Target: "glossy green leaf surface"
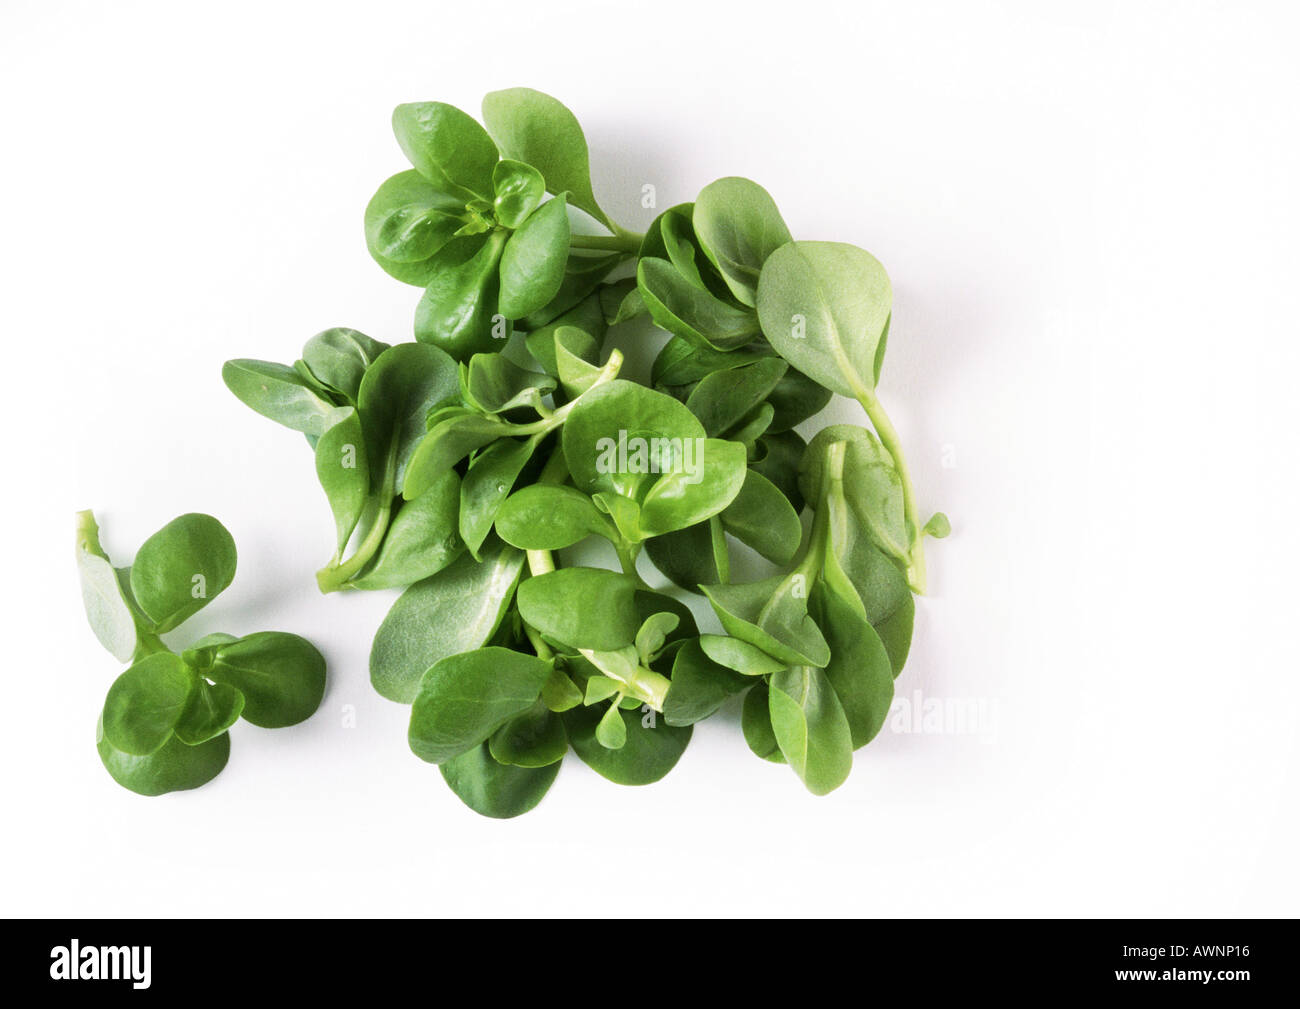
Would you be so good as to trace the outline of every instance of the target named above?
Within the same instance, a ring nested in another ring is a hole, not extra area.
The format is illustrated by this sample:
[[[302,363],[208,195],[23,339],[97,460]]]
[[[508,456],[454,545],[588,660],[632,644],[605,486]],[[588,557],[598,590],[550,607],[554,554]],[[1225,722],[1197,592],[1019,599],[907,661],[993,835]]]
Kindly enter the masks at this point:
[[[551,672],[551,664],[538,658],[503,648],[491,646],[447,657],[434,664],[424,675],[413,703],[408,737],[411,749],[422,759],[435,764],[447,761],[484,742],[510,720],[532,708]]]
[[[510,601],[524,562],[524,553],[491,539],[483,550],[479,563],[467,553],[438,573],[407,588],[397,600],[375,634],[370,654],[370,681],[378,693],[391,700],[410,704],[417,694],[423,673],[436,663],[449,656],[478,649],[492,638]]]
[[[210,515],[189,513],[173,520],[147,539],[138,552],[131,568],[130,579],[131,593],[138,607],[160,633],[176,627],[228,587],[234,578],[237,560],[235,542],[223,525]]]

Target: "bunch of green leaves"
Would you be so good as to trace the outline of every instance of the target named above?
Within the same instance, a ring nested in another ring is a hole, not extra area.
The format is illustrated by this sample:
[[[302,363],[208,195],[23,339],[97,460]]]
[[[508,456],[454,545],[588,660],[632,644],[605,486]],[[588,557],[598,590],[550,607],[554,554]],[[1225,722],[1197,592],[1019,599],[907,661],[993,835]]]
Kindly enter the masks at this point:
[[[597,204],[591,185],[587,141],[574,115],[554,98],[523,87],[487,94],[482,109],[485,127],[456,107],[437,101],[398,105],[391,119],[398,144],[413,167],[384,181],[365,210],[365,238],[372,257],[394,278],[425,289],[415,314],[415,339],[442,348],[459,361],[498,349],[516,326],[529,332],[549,324],[590,298],[613,268],[636,253],[638,240],[614,223]],[[568,209],[576,208],[611,232],[607,235],[573,234]]]
[[[117,660],[131,664],[109,688],[97,727],[97,748],[104,767],[121,786],[147,796],[200,787],[225,768],[230,752],[229,729],[239,718],[266,729],[292,725],[309,717],[319,706],[325,687],[325,661],[306,639],[284,632],[260,632],[238,637],[222,633],[208,634],[178,653],[161,640],[231,584],[236,568],[236,548],[228,531],[213,517],[195,513],[178,516],[147,539],[130,567],[114,567],[101,545],[94,515],[88,510],[77,515],[76,553],[86,614],[97,638]]]
[[[585,136],[571,112],[549,96],[516,88],[486,96],[482,125],[441,102],[403,105],[394,114],[395,133],[413,168],[384,182],[366,212],[366,238],[373,257],[396,278],[424,287],[412,343],[388,347],[346,329],[320,334],[292,367],[236,360],[227,364],[226,383],[251,407],[308,435],[337,522],[337,553],[319,578],[322,589],[404,587],[373,640],[369,675],[381,695],[412,706],[409,741],[471,809],[493,817],[517,816],[541,801],[569,749],[608,779],[629,785],[657,781],[675,765],[696,723],[736,699],[749,745],[763,758],[787,763],[819,795],[843,782],[855,751],[879,732],[910,644],[915,593],[925,589],[923,538],[948,532],[942,514],[922,524],[899,439],[877,396],[892,307],[890,280],[874,257],[851,245],[795,241],[768,191],[745,178],[723,178],[658,216],[642,236],[616,225],[594,201]],[[669,334],[644,385],[622,377],[622,353],[606,346],[616,327],[647,318]],[[675,587],[707,598],[720,626],[703,634],[678,599],[649,587],[638,566],[643,554]],[[836,393],[858,400],[871,426],[839,425],[814,433],[806,427]],[[759,556],[772,573],[753,582],[733,580],[741,547]],[[360,472],[340,473],[337,458],[362,448]],[[572,210],[605,227],[607,235],[580,234]],[[611,568],[591,566],[603,550]]]
[[[444,471],[415,502],[402,498],[409,461],[424,436],[429,411],[460,399],[458,364],[439,348],[422,344],[386,345],[352,329],[335,328],[312,337],[293,366],[247,359],[227,361],[222,376],[230,391],[257,412],[305,435],[314,453],[316,474],[328,500],[335,523],[335,548],[330,562],[317,573],[318,584],[324,593],[344,588],[374,589],[406,586],[451,564],[464,549],[457,528],[461,488],[458,474]]]

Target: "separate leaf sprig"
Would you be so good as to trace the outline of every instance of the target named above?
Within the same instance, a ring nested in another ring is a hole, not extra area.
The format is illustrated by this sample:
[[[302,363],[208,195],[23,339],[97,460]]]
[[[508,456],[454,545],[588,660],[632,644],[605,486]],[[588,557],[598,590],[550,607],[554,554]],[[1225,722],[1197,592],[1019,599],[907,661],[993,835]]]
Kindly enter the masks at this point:
[[[163,642],[162,635],[174,630],[232,583],[236,566],[236,547],[227,530],[212,516],[194,513],[180,516],[146,539],[130,568],[115,568],[100,544],[98,526],[91,511],[77,514],[76,551],[86,612],[96,637],[118,660],[131,663],[108,690],[97,729],[97,746],[103,766],[120,785],[143,795],[156,795],[205,785],[225,767],[230,749],[228,730],[239,718],[268,729],[293,725],[312,715],[323,697],[326,672],[323,656],[306,639],[284,632],[260,632],[240,637],[219,633],[204,636],[178,655]]]

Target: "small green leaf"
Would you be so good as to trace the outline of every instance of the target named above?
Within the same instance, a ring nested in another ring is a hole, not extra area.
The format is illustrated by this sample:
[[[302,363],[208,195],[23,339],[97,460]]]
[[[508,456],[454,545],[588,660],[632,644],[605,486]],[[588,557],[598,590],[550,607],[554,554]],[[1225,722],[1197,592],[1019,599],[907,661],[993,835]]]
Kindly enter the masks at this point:
[[[707,346],[720,350],[732,350],[750,343],[760,332],[759,321],[753,310],[733,306],[694,286],[666,260],[644,257],[638,264],[638,286],[650,316],[658,326],[697,345]]]
[[[671,726],[653,712],[643,712],[638,708],[632,710],[614,709],[625,725],[626,739],[624,745],[616,749],[607,748],[596,738],[596,730],[604,715],[594,707],[579,707],[565,713],[564,718],[571,745],[580,759],[603,777],[622,785],[645,785],[658,781],[671,771],[680,758],[691,738],[692,728]]]
[[[622,716],[622,712],[618,704],[613,704],[608,707],[605,713],[597,724],[594,735],[597,742],[605,748],[615,750],[620,749],[626,744],[628,735],[626,724]]]
[[[671,683],[663,709],[664,720],[670,725],[691,725],[712,715],[729,697],[746,689],[753,681],[709,659],[698,640],[687,641],[678,651],[673,662]]]
[[[466,553],[445,569],[405,590],[394,604],[374,636],[369,661],[371,683],[380,695],[394,701],[410,704],[416,696],[422,676],[428,668],[446,657],[480,648],[493,637],[510,602],[523,565],[524,554],[492,538],[481,552],[481,563]]]
[[[319,395],[303,377],[291,367],[276,363],[247,359],[226,361],[222,369],[222,379],[235,396],[256,412],[282,425],[317,438],[323,433],[336,405]]]
[[[780,749],[773,729],[769,707],[769,690],[766,681],[760,681],[746,694],[742,710],[742,730],[747,744],[756,755],[765,760],[775,763],[785,763],[785,759]]]
[[[174,519],[147,539],[138,552],[130,573],[131,593],[138,606],[160,634],[173,629],[204,606],[229,586],[235,574],[237,560],[234,539],[221,523],[209,515],[190,513]]]
[[[493,174],[493,185],[495,196],[493,207],[496,218],[503,227],[517,229],[539,205],[546,192],[545,182],[540,172],[530,165],[517,161],[506,159],[496,165]]]
[[[457,532],[461,482],[454,470],[444,472],[442,478],[415,500],[402,503],[388,527],[378,553],[362,574],[348,582],[354,587],[366,590],[409,586],[447,567],[465,550]]]
[[[103,711],[104,736],[113,748],[127,754],[142,756],[156,752],[172,737],[174,728],[184,712],[196,687],[197,678],[179,657],[169,652],[160,652],[145,657],[121,674],[109,689]]]
[[[486,742],[441,764],[440,771],[451,790],[471,809],[483,816],[501,819],[518,816],[535,808],[550,788],[559,772],[560,760],[543,767],[524,767],[502,764],[492,757]]]
[[[617,532],[588,496],[571,487],[548,484],[533,484],[512,494],[501,507],[496,516],[496,530],[504,541],[525,550],[553,550],[564,549],[592,535],[599,535],[613,542],[617,540]]]
[[[850,727],[840,702],[823,670],[810,666],[797,666],[773,675],[769,683],[769,709],[773,732],[786,760],[813,794],[824,795],[838,787],[847,777],[851,769],[853,748]]]
[[[526,88],[513,88],[490,93],[484,97],[482,106],[483,118],[489,132],[504,156],[536,167],[544,177],[547,190],[555,194],[568,191],[572,203],[603,223],[612,224],[597,204],[591,188],[588,147],[581,127],[571,111],[551,96]]]
[[[526,622],[552,640],[577,648],[612,650],[631,645],[641,621],[635,605],[636,581],[627,575],[596,568],[571,567],[528,578],[518,589],[518,610]]]
[[[399,105],[393,112],[393,129],[400,146],[415,169],[439,191],[469,198],[475,196],[491,199],[493,195],[493,171],[500,155],[487,132],[470,116],[453,106],[439,102],[422,102]]]
[[[442,763],[478,746],[509,720],[530,709],[538,698],[552,668],[551,664],[536,657],[499,647],[490,646],[477,650],[447,657],[434,664],[424,676],[413,704],[408,738],[412,751],[430,763]]]
[[[196,687],[174,729],[176,738],[186,745],[195,746],[205,743],[224,733],[238,720],[245,703],[242,693],[234,687],[219,683],[209,683],[201,677],[196,677]]]
[[[489,740],[489,749],[494,759],[501,763],[524,767],[543,767],[560,761],[568,750],[568,743],[562,719],[542,701],[538,701],[528,710],[512,718],[493,733]]]
[[[361,383],[365,372],[389,346],[353,329],[345,328],[333,328],[314,335],[304,346],[303,362],[313,377],[335,395],[344,397],[348,403],[356,404]]]
[[[77,512],[76,555],[83,602],[88,621],[98,640],[113,656],[123,662],[131,660],[136,647],[138,636],[136,624],[122,590],[117,574],[99,542],[97,526],[92,511]]]
[[[258,632],[216,647],[213,663],[206,674],[210,680],[236,688],[244,697],[243,718],[252,724],[266,728],[284,727],[303,721],[317,710],[324,694],[326,678],[326,663],[320,652],[304,638],[286,632]]]
[[[101,762],[112,778],[121,786],[140,795],[151,796],[200,787],[215,778],[227,765],[230,747],[229,736],[227,732],[197,746],[188,746],[173,736],[164,743],[161,748],[148,755],[134,755],[114,748],[104,735],[102,715],[96,731],[96,743]]]
[[[643,665],[649,665],[663,648],[670,634],[678,627],[680,620],[676,613],[664,611],[652,614],[646,618],[637,632],[634,645]]]
[[[791,242],[772,253],[762,268],[756,302],[763,333],[775,349],[794,367],[827,388],[842,395],[857,398],[874,389],[878,351],[892,307],[892,288],[883,266],[866,251],[845,243]]]
[[[785,668],[785,664],[769,655],[761,649],[747,642],[733,637],[718,635],[700,635],[699,643],[705,655],[725,667],[747,676],[757,676],[778,672]]]
[[[317,441],[315,449],[315,466],[318,479],[326,493],[336,525],[336,548],[341,553],[359,522],[370,493],[371,472],[360,416],[353,406],[336,408],[335,419]]]
[[[695,232],[706,255],[719,272],[737,300],[748,306],[754,306],[760,273],[764,263],[778,249],[791,240],[791,236],[772,198],[764,188],[747,179],[730,176],[713,182],[701,191],[695,203],[692,218]]]
[[[500,262],[500,311],[508,319],[519,319],[545,306],[558,292],[564,276],[565,256],[571,238],[565,196],[561,194],[532,213],[505,243]]]

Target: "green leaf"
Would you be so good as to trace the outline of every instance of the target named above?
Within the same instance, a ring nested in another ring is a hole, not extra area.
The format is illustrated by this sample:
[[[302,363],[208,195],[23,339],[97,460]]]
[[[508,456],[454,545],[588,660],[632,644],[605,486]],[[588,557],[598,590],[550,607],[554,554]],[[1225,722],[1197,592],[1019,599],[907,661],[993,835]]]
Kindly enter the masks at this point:
[[[718,635],[700,635],[699,644],[705,655],[720,665],[747,676],[756,676],[778,672],[785,668],[785,664],[769,655],[761,649],[745,641],[733,637]]]
[[[679,616],[675,612],[661,611],[652,614],[643,621],[635,637],[634,645],[642,664],[647,665],[662,651],[669,636],[681,623]]]
[[[334,394],[345,398],[347,402],[355,405],[364,373],[389,346],[353,329],[345,328],[333,328],[316,334],[304,345],[303,362],[313,377]]]
[[[682,337],[674,336],[663,347],[652,365],[652,386],[663,391],[670,387],[684,387],[691,386],[712,374],[738,368],[771,358],[770,352],[751,349],[720,351],[706,345],[698,345]]]
[[[546,306],[520,320],[521,327],[531,332],[545,327],[573,309],[594,293],[608,274],[625,259],[623,253],[595,254],[571,250],[566,261],[564,277],[557,293]],[[588,332],[595,332],[590,326],[584,326]]]
[[[443,658],[480,648],[492,638],[508,606],[523,565],[524,554],[493,539],[483,548],[481,564],[466,554],[445,569],[407,589],[394,604],[374,636],[369,662],[371,683],[380,695],[394,701],[411,704],[417,693],[424,672]]]
[[[758,318],[752,310],[734,307],[690,283],[666,259],[644,258],[639,261],[637,274],[639,290],[651,317],[658,326],[697,345],[705,345],[720,350],[729,350],[741,347],[753,341],[760,331]]]
[[[591,188],[588,147],[582,129],[572,112],[556,99],[532,89],[512,88],[486,94],[482,106],[483,118],[489,132],[504,156],[536,167],[544,177],[547,190],[555,194],[568,191],[573,204],[612,228],[612,224],[597,203]]]
[[[701,585],[716,583],[721,579],[714,560],[708,521],[687,528],[659,535],[645,541],[646,552],[657,569],[676,585],[692,592],[699,592]]]
[[[258,413],[282,425],[316,438],[323,434],[333,413],[335,404],[320,396],[297,371],[286,365],[248,359],[226,361],[222,369],[222,378],[228,388],[242,402]]]
[[[687,451],[680,465],[661,476],[650,488],[641,505],[640,526],[646,536],[653,536],[694,525],[720,513],[736,499],[746,480],[746,458],[744,446],[734,442],[711,438],[686,444]]]
[[[493,174],[494,201],[493,205],[495,216],[502,226],[511,229],[517,229],[540,204],[546,191],[542,174],[533,166],[505,158],[496,165]]]
[[[603,777],[622,785],[646,785],[662,779],[677,763],[690,740],[692,728],[671,726],[652,712],[643,714],[639,708],[634,710],[614,709],[624,724],[626,737],[624,744],[616,749],[607,748],[596,738],[596,730],[604,714],[594,708],[580,707],[567,712],[563,715],[571,746],[580,759]]]
[[[235,573],[237,558],[233,538],[221,523],[209,515],[190,512],[175,519],[147,539],[138,552],[130,573],[131,593],[139,608],[160,634],[175,628],[230,585]]]
[[[571,308],[550,322],[528,333],[524,341],[530,354],[542,367],[547,374],[557,378],[559,374],[556,353],[555,335],[562,328],[567,327],[585,334],[589,343],[583,342],[581,347],[576,347],[571,333],[567,346],[585,360],[595,361],[599,341],[604,339],[608,327],[602,313],[599,294],[590,294]]]
[[[764,335],[778,352],[797,369],[830,390],[856,399],[874,390],[878,350],[892,306],[892,292],[888,276],[879,262],[866,251],[848,244],[821,242],[792,242],[773,252],[763,267],[757,294],[757,308]]]
[[[572,647],[599,650],[615,650],[631,644],[642,619],[638,614],[635,599],[636,581],[628,575],[595,568],[571,567],[529,578],[520,585],[518,592],[518,609],[524,620],[550,639]]]
[[[592,494],[607,490],[639,501],[660,476],[650,470],[684,456],[686,442],[705,438],[704,428],[689,410],[671,397],[618,378],[589,390],[572,408],[562,429],[562,447],[574,483],[582,491]]]
[[[437,422],[418,444],[410,459],[404,478],[403,495],[409,499],[416,498],[434,484],[444,473],[471,453],[513,433],[515,429],[511,424],[495,417],[474,413],[454,413]]]
[[[196,677],[196,686],[180,718],[174,727],[176,738],[186,745],[195,746],[205,743],[225,733],[238,719],[244,707],[244,697],[240,691],[226,684],[211,684],[201,677]]]
[[[744,473],[744,482],[738,494],[720,515],[725,530],[766,558],[779,565],[788,564],[797,552],[802,535],[802,527],[797,514],[783,493],[764,476],[751,468]]]
[[[252,724],[266,728],[284,727],[303,721],[317,710],[324,694],[326,678],[326,663],[320,652],[304,638],[285,632],[257,632],[216,647],[212,664],[206,674],[210,680],[236,688],[246,698],[241,717]]]
[[[428,762],[441,763],[478,746],[509,720],[533,707],[551,672],[551,664],[539,658],[499,647],[491,646],[441,659],[424,674],[413,704],[408,737],[412,752]]]
[[[143,658],[120,675],[111,686],[106,697],[102,716],[105,737],[114,749],[133,755],[147,755],[160,749],[173,734],[173,730],[185,710],[196,687],[196,676],[179,657],[169,652],[159,652]]]
[[[557,383],[550,376],[521,368],[499,353],[475,354],[469,361],[465,374],[464,391],[466,400],[486,413],[498,413],[535,403],[540,397],[553,391]]]
[[[583,703],[583,693],[568,675],[557,668],[552,673],[542,691],[541,700],[549,710],[559,713]]]
[[[485,130],[470,116],[453,106],[438,102],[400,104],[393,112],[393,128],[399,144],[414,168],[438,190],[451,195],[491,199],[493,195],[493,171],[499,158],[498,150]]]
[[[689,640],[678,650],[673,662],[671,682],[663,710],[664,719],[669,725],[680,726],[693,724],[710,716],[731,696],[749,687],[753,681],[712,660],[707,656],[698,640]]]
[[[387,272],[399,280],[421,286],[428,282],[428,260],[451,239],[462,225],[465,211],[464,200],[439,191],[415,171],[406,171],[392,176],[382,184],[367,205],[364,217],[366,244],[373,258]]]
[[[501,255],[500,270],[500,311],[507,319],[519,319],[545,306],[558,292],[564,277],[565,257],[571,237],[565,196],[561,194],[539,208],[510,236]]]
[[[750,468],[764,476],[778,488],[791,504],[797,514],[803,511],[805,501],[799,489],[797,470],[806,450],[806,444],[800,435],[793,431],[774,433],[769,431],[760,438],[756,445],[757,454],[750,462]]]
[[[608,707],[595,728],[594,736],[599,745],[608,749],[616,750],[622,748],[627,742],[628,732],[626,724],[622,716],[622,710],[618,704],[613,704]]]
[[[136,625],[115,570],[100,544],[97,524],[91,511],[77,512],[76,556],[84,608],[91,627],[98,640],[113,656],[123,662],[129,661],[135,652],[138,636]]]
[[[215,778],[227,764],[230,748],[227,732],[197,746],[189,746],[172,736],[156,752],[146,755],[133,755],[114,748],[104,736],[102,715],[96,731],[96,745],[103,766],[118,784],[137,794],[152,796],[200,787]]]
[[[754,307],[760,272],[767,259],[782,246],[791,241],[791,236],[772,198],[764,188],[747,179],[730,176],[713,182],[701,191],[695,203],[692,218],[694,229],[704,253],[717,269],[737,300],[750,307]]]
[[[475,555],[492,529],[502,507],[521,472],[532,456],[537,444],[535,438],[526,440],[502,439],[489,446],[475,458],[461,484],[459,525],[461,537]]]
[[[434,407],[459,394],[459,375],[454,361],[437,347],[413,343],[397,345],[383,352],[367,370],[360,386],[358,397],[359,409],[374,486],[382,486],[386,474],[391,469],[395,492],[403,489],[406,469],[413,454],[426,433],[426,416]]]
[[[698,382],[686,400],[686,405],[700,420],[710,437],[721,437],[738,423],[774,389],[788,368],[787,364],[778,358],[768,357],[737,368],[711,373]]]
[[[455,471],[449,470],[424,493],[414,500],[402,503],[388,527],[378,553],[361,574],[349,582],[353,587],[366,590],[409,586],[442,570],[460,556],[465,547],[457,534],[461,483]]]
[[[498,318],[499,267],[507,235],[498,231],[487,235],[470,235],[454,239],[431,258],[431,278],[416,309],[414,334],[417,341],[439,347],[460,362],[466,360],[474,354],[498,349],[510,334],[510,327]]]
[[[925,524],[923,528],[923,534],[938,539],[946,538],[951,533],[951,526],[948,518],[943,512],[936,512]]]
[[[773,732],[786,760],[813,794],[824,795],[835,789],[847,778],[852,766],[852,740],[849,724],[839,700],[824,672],[813,666],[797,666],[773,675],[769,683],[769,709]]]
[[[533,484],[512,494],[501,507],[496,516],[496,529],[500,537],[508,543],[525,550],[557,550],[566,548],[592,535],[599,535],[613,542],[617,541],[617,533],[606,516],[599,511],[588,496],[571,487],[546,484]]]
[[[489,740],[489,749],[494,759],[503,764],[525,767],[543,767],[560,761],[568,750],[568,743],[562,719],[540,699],[528,710],[512,718],[493,733]],[[547,682],[554,673],[553,668]]]
[[[794,368],[788,368],[766,398],[773,408],[773,416],[769,429],[773,433],[787,432],[799,424],[821,412],[830,401],[833,393]]]
[[[829,659],[829,649],[820,630],[807,612],[807,586],[798,580],[802,575],[796,573],[786,577],[778,576],[749,584],[701,586],[727,634],[754,645],[787,665],[806,664],[823,667]]]
[[[785,759],[780,749],[773,729],[769,707],[769,690],[766,682],[760,681],[746,694],[742,710],[742,730],[748,746],[759,757],[772,763],[785,763]]]
[[[576,398],[593,386],[602,374],[603,370],[596,362],[598,351],[597,343],[586,331],[569,326],[562,326],[554,330],[554,346],[557,375],[566,394],[571,398]]]
[[[502,764],[492,757],[487,742],[439,765],[442,776],[452,790],[469,808],[483,816],[500,819],[516,817],[535,808],[550,788],[559,772],[560,761],[541,767],[524,767]]]
[[[590,676],[587,681],[583,697],[583,704],[592,705],[608,699],[619,693],[623,688],[623,684],[618,680],[602,675]]]
[[[315,449],[315,466],[318,479],[326,493],[335,522],[337,550],[341,553],[359,522],[369,496],[371,484],[370,466],[360,417],[355,407],[337,407],[336,419],[318,439]]]
[[[825,669],[826,677],[840,702],[850,729],[853,749],[858,749],[875,737],[887,718],[894,694],[893,672],[889,656],[879,636],[858,610],[856,597],[848,600],[831,590],[820,580],[814,587],[811,599],[811,611],[826,637],[831,650],[831,658]]]

